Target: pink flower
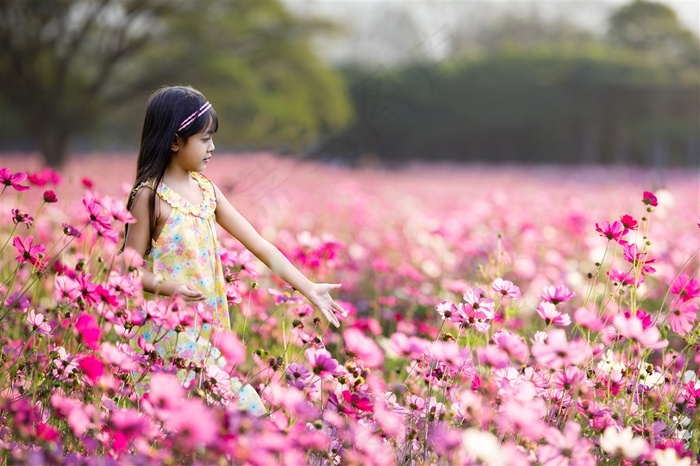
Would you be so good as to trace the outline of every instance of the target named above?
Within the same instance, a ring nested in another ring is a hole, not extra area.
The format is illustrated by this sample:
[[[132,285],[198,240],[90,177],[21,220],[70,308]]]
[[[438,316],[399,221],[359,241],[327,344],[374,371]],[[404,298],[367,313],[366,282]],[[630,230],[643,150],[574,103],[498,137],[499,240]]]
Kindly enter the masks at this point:
[[[492,290],[498,293],[504,297],[512,299],[517,299],[521,297],[521,291],[519,287],[515,285],[511,282],[503,279],[499,277],[500,278],[496,278],[492,284]]]
[[[680,274],[671,285],[670,292],[679,296],[684,302],[700,296],[700,281],[696,278],[692,278],[685,274]]]
[[[698,309],[698,304],[690,301],[684,301],[676,299],[674,302],[668,317],[669,324],[672,330],[673,331],[682,336],[687,334],[692,331],[694,323],[697,319]]]
[[[507,353],[512,360],[521,364],[525,363],[528,357],[529,353],[528,347],[525,341],[518,335],[506,330],[500,330],[495,333],[493,337],[494,343],[500,348]]]
[[[246,359],[246,349],[236,334],[230,331],[221,328],[216,334],[213,341],[214,346],[219,349],[229,365],[233,367],[236,367]]]
[[[389,343],[389,348],[401,356],[410,359],[419,360],[427,347],[428,342],[420,337],[412,336],[408,336],[401,332],[397,332],[391,335]]]
[[[58,301],[65,301],[70,302],[77,298],[80,294],[79,286],[76,281],[66,276],[58,275],[55,277],[54,298]]]
[[[650,259],[648,252],[640,252],[636,244],[627,244],[623,246],[623,258],[635,267],[640,267],[642,274],[655,272],[655,268],[650,265],[654,263],[656,259]]]
[[[646,205],[653,207],[655,207],[659,204],[657,198],[652,192],[644,191],[643,193],[643,197],[642,202]]]
[[[566,302],[572,299],[576,295],[565,286],[561,285],[556,287],[552,286],[545,287],[543,291],[539,296],[541,300],[547,301],[555,305],[561,303]]]
[[[612,224],[607,221],[603,221],[601,226],[597,223],[595,224],[596,230],[602,237],[622,243],[627,243],[623,239],[627,232],[628,231],[621,222],[615,220]]]
[[[626,316],[618,314],[614,318],[612,322],[622,336],[630,340],[638,343],[644,347],[652,349],[659,349],[667,346],[668,341],[664,340],[660,340],[660,333],[656,326],[651,326],[645,329],[641,320],[634,316]]]
[[[584,362],[590,356],[590,349],[585,341],[579,339],[571,341],[567,340],[566,332],[562,329],[553,329],[548,332],[545,343],[533,343],[531,350],[532,354],[540,365],[555,369]]]
[[[220,428],[220,424],[211,409],[206,406],[202,400],[198,399],[184,399],[179,408],[170,412],[166,422],[166,428],[176,433],[176,440],[178,447],[191,451],[197,448],[209,445],[217,438],[217,434]]]
[[[83,342],[91,349],[97,349],[99,345],[99,340],[101,337],[101,331],[96,318],[93,314],[82,313],[78,318],[75,325],[75,329]]]
[[[17,262],[22,263],[28,262],[35,266],[38,269],[43,268],[43,261],[45,253],[46,252],[44,246],[40,244],[33,244],[33,236],[27,236],[24,241],[18,237],[13,238],[13,244],[19,253],[19,254],[16,258]]]
[[[574,391],[586,380],[586,373],[582,370],[575,366],[569,366],[563,370],[559,370],[554,374],[553,379],[554,386],[561,390],[565,391],[567,393]]]
[[[551,324],[563,326],[568,326],[571,322],[571,318],[567,314],[563,314],[558,311],[553,303],[544,301],[536,308],[538,314],[544,319],[547,326]]]
[[[51,326],[45,320],[45,316],[40,313],[36,313],[33,309],[28,313],[27,318],[29,324],[36,328],[38,333],[45,335],[50,335],[51,331]]]
[[[471,308],[476,313],[485,315],[487,320],[493,319],[494,315],[494,303],[492,299],[486,297],[485,292],[479,288],[472,290],[468,290],[463,293],[463,298],[465,305]]]
[[[79,367],[84,371],[89,380],[93,383],[97,382],[104,373],[104,367],[101,361],[92,355],[88,355],[80,359],[78,363]]]
[[[343,336],[348,356],[357,358],[365,367],[374,369],[381,367],[384,361],[384,356],[382,351],[376,343],[371,339],[365,336],[362,331],[355,328],[348,328],[343,331]]]
[[[602,329],[604,325],[602,321],[598,317],[596,313],[592,311],[585,308],[578,308],[574,313],[574,320],[580,325],[584,328],[595,331],[598,331]]]
[[[606,272],[609,278],[615,283],[626,285],[631,285],[635,284],[635,279],[634,274],[629,271],[619,271],[613,268]],[[640,275],[637,279],[636,285],[639,285],[644,281],[643,276]]]
[[[314,374],[324,377],[335,375],[339,369],[339,364],[337,360],[333,358],[329,352],[324,348],[310,348],[305,351],[305,355],[309,363]]]
[[[110,432],[112,439],[112,447],[115,451],[120,452],[127,450],[132,441],[136,438],[146,433],[149,426],[147,418],[135,410],[117,409],[111,413],[109,423],[113,428]]]
[[[144,399],[148,401],[151,406],[155,409],[157,414],[162,418],[167,417],[167,413],[180,407],[184,400],[184,389],[176,377],[168,374],[156,373],[151,376],[150,385],[150,391],[144,395]]]
[[[593,445],[591,441],[580,436],[581,430],[581,426],[577,423],[573,421],[567,421],[561,433],[557,428],[549,428],[545,430],[544,437],[547,443],[537,449],[537,455],[540,463],[544,466],[564,466],[569,465],[594,466],[596,462],[595,458],[589,453]]]
[[[344,390],[342,394],[345,401],[347,403],[352,407],[354,412],[373,412],[373,407],[371,402],[368,397],[359,395],[356,393],[352,393],[348,390]]]
[[[81,401],[63,396],[56,391],[51,397],[51,404],[57,412],[58,416],[66,419],[71,429],[76,436],[82,436],[87,429],[96,427],[93,421],[95,413],[94,405],[83,405]]]
[[[0,181],[4,186],[3,190],[7,188],[7,187],[11,187],[17,191],[24,191],[29,189],[29,187],[19,184],[27,178],[27,174],[19,172],[12,174],[9,169],[4,167],[0,169]]]
[[[456,304],[449,301],[441,301],[436,307],[436,311],[442,318],[444,320],[455,322],[459,322],[461,319],[458,308]]]

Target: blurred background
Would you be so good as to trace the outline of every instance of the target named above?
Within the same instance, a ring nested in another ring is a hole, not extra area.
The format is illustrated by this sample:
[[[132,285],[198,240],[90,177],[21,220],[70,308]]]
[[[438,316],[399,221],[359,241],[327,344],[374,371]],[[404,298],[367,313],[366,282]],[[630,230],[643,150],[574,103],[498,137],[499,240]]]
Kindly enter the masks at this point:
[[[188,84],[204,92],[221,118],[216,141],[218,152],[268,151],[353,166],[399,166],[411,161],[494,162],[639,165],[657,167],[700,167],[700,10],[699,2],[632,1],[488,2],[288,1],[36,0],[3,0],[0,4],[0,148],[1,152],[38,151],[49,166],[60,167],[72,153],[133,153],[137,150],[146,99],[160,85]]]

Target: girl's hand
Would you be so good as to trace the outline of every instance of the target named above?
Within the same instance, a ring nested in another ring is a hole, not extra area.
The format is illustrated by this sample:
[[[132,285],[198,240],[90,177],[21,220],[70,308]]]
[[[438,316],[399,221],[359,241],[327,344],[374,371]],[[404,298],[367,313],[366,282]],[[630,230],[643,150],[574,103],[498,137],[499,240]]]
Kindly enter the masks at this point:
[[[178,294],[183,298],[185,302],[194,303],[202,301],[206,299],[203,293],[196,288],[192,285],[188,284],[179,284],[176,288],[174,294]]]
[[[306,295],[307,299],[322,312],[328,321],[332,323],[335,327],[339,327],[339,322],[335,315],[336,312],[344,316],[348,313],[339,305],[335,303],[329,292],[334,289],[340,288],[342,284],[320,284],[314,283]]]

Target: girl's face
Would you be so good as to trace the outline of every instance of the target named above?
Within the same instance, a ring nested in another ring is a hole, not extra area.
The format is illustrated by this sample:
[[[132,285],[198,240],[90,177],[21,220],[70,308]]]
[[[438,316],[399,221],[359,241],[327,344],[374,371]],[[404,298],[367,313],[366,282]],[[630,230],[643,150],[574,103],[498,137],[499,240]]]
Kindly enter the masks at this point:
[[[205,169],[215,147],[213,142],[212,131],[206,129],[205,132],[198,133],[191,136],[185,141],[178,137],[178,141],[173,146],[173,154],[171,163],[186,171],[191,171],[200,172]]]

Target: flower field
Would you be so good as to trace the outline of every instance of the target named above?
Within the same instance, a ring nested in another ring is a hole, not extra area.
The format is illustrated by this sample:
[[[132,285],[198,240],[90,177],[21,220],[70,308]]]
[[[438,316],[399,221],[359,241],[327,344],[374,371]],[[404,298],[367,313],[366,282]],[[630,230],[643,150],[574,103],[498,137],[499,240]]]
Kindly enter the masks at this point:
[[[250,222],[312,280],[344,285],[334,296],[347,312],[337,330],[226,233],[219,234],[234,329],[210,347],[211,358],[201,361],[159,354],[138,333],[149,319],[164,331],[182,328],[208,316],[174,299],[144,300],[134,266],[139,259],[130,250],[118,255],[125,222],[131,221],[124,204],[135,173],[135,159],[110,154],[73,158],[61,173],[46,169],[31,155],[4,154],[0,171],[0,263],[0,441],[2,464],[233,464],[494,465],[697,464],[700,459],[700,276],[700,175],[687,171],[613,167],[411,166],[393,172],[297,162],[265,154],[214,157],[206,173]],[[266,404],[268,414],[259,418],[237,408],[237,383],[252,384]],[[195,376],[188,384],[179,382],[187,372]]]

